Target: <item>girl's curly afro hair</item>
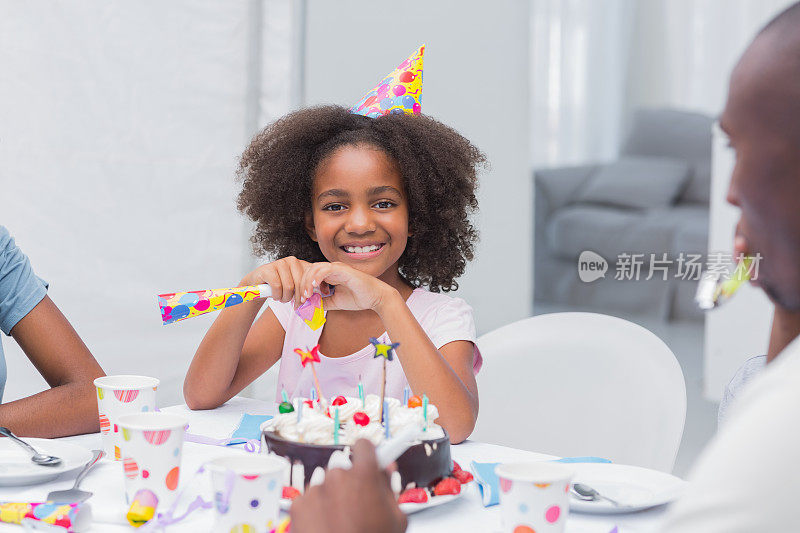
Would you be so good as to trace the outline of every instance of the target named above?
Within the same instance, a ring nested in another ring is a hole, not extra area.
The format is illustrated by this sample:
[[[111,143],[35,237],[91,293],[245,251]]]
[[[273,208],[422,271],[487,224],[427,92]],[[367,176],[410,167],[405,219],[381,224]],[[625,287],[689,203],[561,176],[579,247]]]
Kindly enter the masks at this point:
[[[426,285],[434,292],[455,290],[459,287],[455,279],[463,273],[468,260],[472,259],[477,234],[468,217],[478,206],[475,194],[477,184],[476,169],[485,163],[485,156],[458,132],[432,118],[420,115],[391,114],[373,119],[354,114],[339,106],[319,106],[293,112],[274,122],[255,136],[242,156],[237,174],[244,184],[238,198],[238,209],[257,223],[252,239],[256,254],[277,257],[293,256],[311,262],[326,261],[319,248],[305,232],[305,214],[311,210],[312,182],[316,169],[322,160],[344,145],[368,145],[383,150],[395,161],[404,181],[409,204],[410,238],[399,262],[400,274],[414,287]]]

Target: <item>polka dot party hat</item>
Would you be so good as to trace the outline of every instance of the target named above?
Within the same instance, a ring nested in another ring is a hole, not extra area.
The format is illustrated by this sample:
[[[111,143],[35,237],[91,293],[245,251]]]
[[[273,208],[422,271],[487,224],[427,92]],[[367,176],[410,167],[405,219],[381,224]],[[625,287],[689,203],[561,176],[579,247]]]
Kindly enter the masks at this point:
[[[425,45],[423,44],[394,70],[382,79],[373,89],[368,92],[350,109],[351,113],[358,114],[369,117],[376,117],[388,114],[411,114],[415,115],[421,113],[421,98],[423,79],[423,60]]]

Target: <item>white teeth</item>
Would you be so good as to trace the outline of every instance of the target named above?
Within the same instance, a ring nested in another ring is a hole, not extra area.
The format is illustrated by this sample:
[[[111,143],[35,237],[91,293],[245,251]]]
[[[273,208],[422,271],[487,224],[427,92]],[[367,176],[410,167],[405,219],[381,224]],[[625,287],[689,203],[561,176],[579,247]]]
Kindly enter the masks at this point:
[[[369,246],[363,247],[354,246],[356,247],[350,246],[344,246],[345,250],[349,253],[366,253],[378,250],[381,247],[378,245],[373,245]]]

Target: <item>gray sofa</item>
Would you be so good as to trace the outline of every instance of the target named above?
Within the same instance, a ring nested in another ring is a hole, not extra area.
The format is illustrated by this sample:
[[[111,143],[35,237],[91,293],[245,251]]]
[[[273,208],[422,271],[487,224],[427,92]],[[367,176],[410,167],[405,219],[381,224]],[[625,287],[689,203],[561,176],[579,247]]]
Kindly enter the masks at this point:
[[[704,267],[707,248],[713,117],[672,109],[644,109],[635,113],[631,130],[621,149],[619,159],[610,163],[535,170],[535,206],[534,305],[630,313],[645,313],[672,320],[694,319],[701,316],[693,304],[695,281],[679,278],[677,262],[680,254],[701,254]],[[591,250],[609,261],[605,278],[583,283],[578,276],[578,257],[584,250]],[[619,254],[645,254],[640,281],[615,279],[620,260]],[[667,252],[669,272],[665,282],[660,272],[646,280],[651,253],[660,259]]]

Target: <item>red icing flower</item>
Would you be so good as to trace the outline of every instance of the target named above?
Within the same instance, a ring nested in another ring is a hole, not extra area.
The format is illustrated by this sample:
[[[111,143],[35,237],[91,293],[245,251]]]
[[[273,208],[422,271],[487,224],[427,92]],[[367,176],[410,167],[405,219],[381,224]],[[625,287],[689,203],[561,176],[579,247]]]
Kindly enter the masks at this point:
[[[347,403],[347,399],[343,396],[339,395],[341,396],[337,396],[332,402],[332,406],[339,406]]]
[[[398,503],[424,503],[428,501],[428,496],[427,491],[423,488],[411,488],[401,493],[398,499]]]
[[[312,400],[305,400],[304,403],[307,406],[313,409],[314,405]]]
[[[452,477],[449,477],[442,480],[436,484],[433,491],[435,495],[439,496],[446,495],[452,495],[459,494],[461,489],[461,483],[457,479]]]
[[[357,425],[364,426],[368,425],[370,421],[369,417],[366,413],[362,412],[356,412],[353,416],[353,420]]]

